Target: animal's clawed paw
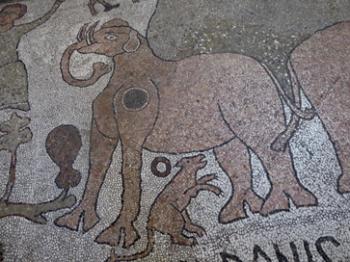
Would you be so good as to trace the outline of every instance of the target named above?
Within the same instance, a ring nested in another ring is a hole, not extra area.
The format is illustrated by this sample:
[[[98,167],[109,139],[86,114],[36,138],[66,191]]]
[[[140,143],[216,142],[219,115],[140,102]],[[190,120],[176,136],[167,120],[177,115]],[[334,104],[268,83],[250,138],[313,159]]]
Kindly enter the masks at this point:
[[[204,237],[202,236],[206,235],[206,230],[203,228],[199,226],[197,226],[196,232],[193,232],[199,237]]]
[[[193,242],[191,246],[195,246],[198,245],[198,242],[196,238],[193,238]]]
[[[224,194],[222,190],[218,187],[214,186],[213,193],[218,196],[224,196]]]
[[[190,223],[191,224],[186,224],[185,226],[185,230],[189,231],[188,232],[196,234],[199,237],[204,237],[202,236],[206,235],[206,230],[202,227],[198,225]]]
[[[197,183],[200,184],[205,184],[214,180],[219,180],[218,177],[219,176],[215,173],[210,173],[212,174],[208,174],[204,176],[203,176],[197,180]]]
[[[193,237],[189,237],[182,235],[176,235],[178,236],[173,236],[172,241],[173,245],[174,244],[185,246],[193,246],[198,244],[197,239]]]

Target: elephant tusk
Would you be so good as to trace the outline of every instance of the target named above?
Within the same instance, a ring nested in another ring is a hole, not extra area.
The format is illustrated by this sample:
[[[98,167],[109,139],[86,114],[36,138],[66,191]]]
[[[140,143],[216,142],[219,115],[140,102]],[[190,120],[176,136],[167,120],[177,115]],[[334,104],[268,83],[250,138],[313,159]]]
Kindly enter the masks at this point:
[[[81,41],[85,40],[85,37],[84,37],[86,33],[86,30],[88,26],[88,23],[87,23],[83,25],[80,29],[77,35],[77,41],[79,42],[83,42]]]
[[[98,20],[97,22],[96,22],[91,26],[90,27],[87,31],[86,36],[87,34],[86,40],[87,38],[88,45],[89,45],[93,44],[97,42],[95,38],[94,37],[94,32],[99,22]]]

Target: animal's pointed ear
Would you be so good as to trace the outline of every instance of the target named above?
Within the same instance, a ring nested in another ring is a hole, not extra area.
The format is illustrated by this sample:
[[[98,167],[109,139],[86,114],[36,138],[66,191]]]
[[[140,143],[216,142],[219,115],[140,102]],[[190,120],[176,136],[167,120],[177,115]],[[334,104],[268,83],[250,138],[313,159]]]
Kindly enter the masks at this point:
[[[128,40],[123,47],[123,50],[127,52],[127,53],[131,53],[136,51],[139,47],[141,43],[139,37],[138,39],[138,34],[135,30],[131,30],[129,34],[129,38]]]
[[[114,18],[116,19],[113,19],[105,23],[100,27],[102,28],[119,27],[123,26],[125,27],[129,27],[129,26],[128,22],[119,18]]]
[[[174,167],[181,168],[182,166],[182,159],[178,160],[180,161],[177,161],[175,165],[174,166]]]

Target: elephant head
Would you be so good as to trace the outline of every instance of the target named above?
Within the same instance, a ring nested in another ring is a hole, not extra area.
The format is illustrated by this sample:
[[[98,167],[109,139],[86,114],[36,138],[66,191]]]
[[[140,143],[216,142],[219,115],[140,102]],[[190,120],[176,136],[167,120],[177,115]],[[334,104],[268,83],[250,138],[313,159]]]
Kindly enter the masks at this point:
[[[61,70],[64,81],[71,85],[81,87],[86,87],[92,85],[98,81],[100,77],[110,72],[109,66],[101,62],[95,63],[93,65],[93,72],[91,78],[84,80],[75,78],[70,74],[69,66],[71,55],[76,51],[82,54],[86,54],[91,53],[103,55],[110,57],[114,57],[122,54],[135,52],[141,44],[137,31],[128,26],[130,25],[125,21],[117,18],[109,21],[102,25],[100,29],[95,32],[98,22],[95,23],[88,28],[88,24],[83,25],[77,36],[77,42],[74,43],[67,47],[62,57],[61,64]]]

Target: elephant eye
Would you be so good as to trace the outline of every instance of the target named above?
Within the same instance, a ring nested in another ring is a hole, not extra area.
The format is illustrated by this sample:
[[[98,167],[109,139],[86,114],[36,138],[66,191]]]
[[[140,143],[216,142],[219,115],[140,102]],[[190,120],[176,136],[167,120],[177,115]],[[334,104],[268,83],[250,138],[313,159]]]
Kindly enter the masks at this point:
[[[118,38],[117,35],[113,34],[107,34],[105,37],[106,40],[113,41],[117,39]]]

